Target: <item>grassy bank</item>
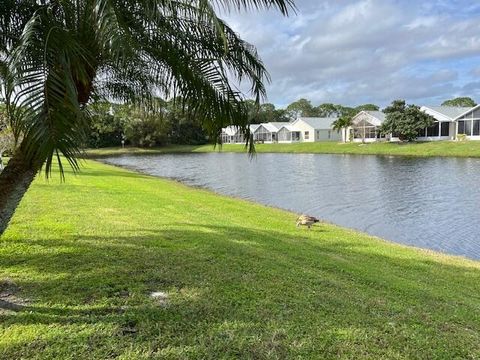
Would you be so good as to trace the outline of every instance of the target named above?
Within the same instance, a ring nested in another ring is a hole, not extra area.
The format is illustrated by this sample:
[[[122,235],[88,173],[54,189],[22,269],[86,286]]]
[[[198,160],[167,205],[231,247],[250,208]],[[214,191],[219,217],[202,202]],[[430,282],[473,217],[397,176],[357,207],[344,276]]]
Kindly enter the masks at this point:
[[[0,241],[0,307],[0,359],[30,358],[87,359],[121,358],[204,359],[235,358],[353,358],[426,358],[431,359],[476,358],[480,357],[480,263],[400,246],[324,223],[311,230],[294,228],[295,214],[216,195],[175,183],[88,161],[82,175],[74,177],[69,175],[65,184],[37,179],[24,200],[9,229]],[[19,305],[17,311],[5,310],[5,302]],[[164,292],[157,298],[149,297],[152,292]]]
[[[467,141],[463,142],[443,141],[436,142],[410,143],[409,144],[387,143],[378,143],[368,144],[327,142],[284,144],[256,144],[256,151],[260,153],[264,152],[277,153],[313,153],[346,154],[383,155],[412,156],[420,156],[429,157],[434,156],[457,157],[480,157],[480,141]],[[121,148],[109,148],[88,150],[88,154],[93,157],[117,155],[126,153],[131,154],[149,154],[220,151],[227,152],[245,152],[245,146],[238,144],[227,144],[220,147],[213,147],[212,145],[194,146],[183,145],[167,146],[159,148],[147,149],[142,149],[133,147]]]

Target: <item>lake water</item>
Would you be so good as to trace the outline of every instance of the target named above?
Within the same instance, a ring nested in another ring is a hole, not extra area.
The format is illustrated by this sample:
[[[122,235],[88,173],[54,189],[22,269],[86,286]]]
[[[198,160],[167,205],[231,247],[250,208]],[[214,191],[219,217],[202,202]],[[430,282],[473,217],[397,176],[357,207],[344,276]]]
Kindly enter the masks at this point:
[[[204,187],[225,195],[233,195],[261,203],[316,216],[336,224],[356,229],[387,239],[402,243],[480,259],[480,159],[440,158],[416,158],[373,156],[306,154],[259,154],[252,160],[246,154],[224,153],[205,153],[137,156],[127,155],[103,159],[108,163],[128,167],[148,174],[177,179],[189,185]]]

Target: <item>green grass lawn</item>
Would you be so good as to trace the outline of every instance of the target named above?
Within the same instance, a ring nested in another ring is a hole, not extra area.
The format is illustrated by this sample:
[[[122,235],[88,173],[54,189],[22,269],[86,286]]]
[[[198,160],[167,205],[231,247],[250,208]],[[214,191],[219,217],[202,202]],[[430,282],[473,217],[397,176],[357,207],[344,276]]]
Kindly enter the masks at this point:
[[[183,186],[176,183],[88,161],[80,176],[67,175],[67,181],[37,179],[23,201],[9,229],[0,241],[0,300],[23,305],[20,311],[0,310],[0,358],[104,359],[109,358],[132,359],[156,358],[167,359],[268,359],[305,358],[474,359],[480,357],[480,263],[398,245],[328,224],[320,224],[311,230],[294,228],[295,214]],[[166,292],[167,299],[151,299],[150,292]]]
[[[462,142],[446,141],[438,141],[436,142],[406,143],[405,144],[393,143],[373,143],[369,144],[353,143],[322,142],[308,143],[280,144],[256,144],[256,152],[303,153],[320,153],[343,154],[386,155],[415,156],[437,156],[460,157],[480,157],[480,141],[466,141]],[[134,154],[153,154],[183,152],[210,152],[214,151],[233,152],[246,152],[245,146],[240,144],[226,144],[221,147],[214,147],[211,145],[193,146],[185,145],[174,145],[149,149],[144,149],[132,147],[123,148],[114,148],[92,149],[87,151],[87,154],[92,157],[117,155],[125,153]]]

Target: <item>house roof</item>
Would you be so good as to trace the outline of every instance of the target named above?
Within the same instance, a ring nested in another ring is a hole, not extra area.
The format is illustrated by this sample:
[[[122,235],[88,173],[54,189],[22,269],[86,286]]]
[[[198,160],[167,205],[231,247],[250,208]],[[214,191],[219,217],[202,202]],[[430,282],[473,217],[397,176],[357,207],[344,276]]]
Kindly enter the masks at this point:
[[[294,122],[302,121],[309,125],[310,126],[315,129],[331,129],[332,127],[332,123],[338,118],[329,117],[325,118],[317,117],[300,117]]]
[[[421,106],[421,110],[432,116],[439,121],[453,121],[461,115],[473,109],[472,107],[465,107],[443,106]]]
[[[367,114],[371,116],[376,118],[376,119],[380,120],[380,124],[381,122],[382,124],[386,117],[386,114],[381,111],[365,111]]]
[[[234,126],[230,125],[223,129],[224,132],[229,136],[233,136],[237,134],[239,130],[240,129],[236,126]]]
[[[249,128],[251,132],[255,132],[258,128],[259,126],[260,128],[260,124],[251,124],[249,127]]]
[[[281,127],[285,125],[290,124],[289,122],[271,122],[267,123],[262,123],[258,125],[261,125],[254,130],[256,130],[261,126],[265,128],[267,131],[276,133]]]
[[[295,127],[295,126],[290,123],[287,123],[287,125],[283,125],[279,130],[279,131],[284,128],[287,130],[291,132],[300,131],[300,130]]]
[[[386,115],[381,111],[361,111],[355,115],[352,120],[353,124],[358,124],[359,121],[365,120],[369,123],[375,126],[379,126],[385,121]]]

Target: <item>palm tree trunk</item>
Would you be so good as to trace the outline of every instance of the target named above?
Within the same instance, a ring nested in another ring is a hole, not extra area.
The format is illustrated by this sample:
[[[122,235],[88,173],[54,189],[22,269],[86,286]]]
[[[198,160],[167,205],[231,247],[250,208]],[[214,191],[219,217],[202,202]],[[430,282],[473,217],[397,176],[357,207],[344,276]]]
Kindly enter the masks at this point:
[[[0,174],[0,236],[4,233],[16,209],[24,195],[28,189],[40,167],[33,166],[30,162],[26,161],[23,155],[20,151],[17,151]]]

